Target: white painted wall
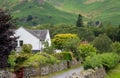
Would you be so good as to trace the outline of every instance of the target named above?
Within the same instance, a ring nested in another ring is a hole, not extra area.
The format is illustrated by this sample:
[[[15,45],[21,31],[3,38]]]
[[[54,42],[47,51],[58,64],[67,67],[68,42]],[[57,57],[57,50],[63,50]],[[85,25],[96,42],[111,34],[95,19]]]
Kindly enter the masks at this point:
[[[41,44],[40,40],[36,37],[34,36],[23,28],[24,27],[20,27],[19,29],[15,31],[15,35],[19,36],[20,37],[16,40],[18,41],[18,46],[16,47],[21,47],[19,45],[19,41],[22,40],[23,40],[23,44],[31,44],[32,46],[32,50],[40,50],[41,48]]]
[[[48,42],[49,46],[51,46],[51,40],[49,32],[49,30],[47,30],[47,34],[45,40],[46,41]]]
[[[48,42],[48,45],[51,46],[51,40],[49,32],[49,30],[47,30],[47,35],[46,33],[45,41],[42,41],[42,49],[45,48],[44,42]]]

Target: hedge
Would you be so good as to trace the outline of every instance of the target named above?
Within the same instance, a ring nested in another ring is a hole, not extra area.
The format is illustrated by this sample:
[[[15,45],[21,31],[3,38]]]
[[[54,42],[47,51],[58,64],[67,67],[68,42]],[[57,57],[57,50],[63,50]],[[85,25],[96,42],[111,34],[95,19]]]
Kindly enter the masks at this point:
[[[27,67],[34,66],[35,67],[44,66],[49,64],[53,64],[58,62],[57,58],[55,58],[55,57],[45,53],[36,53],[36,54],[32,56],[22,64],[24,65],[22,66]]]
[[[54,56],[58,59],[63,61],[64,60],[68,60],[66,61],[74,59],[73,58],[73,54],[70,52],[59,52],[61,53],[56,53],[52,55]]]
[[[96,67],[102,67],[102,66],[106,68],[106,70],[108,70],[116,66],[119,62],[119,60],[120,60],[118,55],[114,53],[102,53],[104,54],[99,54],[92,57],[87,57],[85,62],[84,63],[84,69],[90,69],[90,68],[94,69]]]

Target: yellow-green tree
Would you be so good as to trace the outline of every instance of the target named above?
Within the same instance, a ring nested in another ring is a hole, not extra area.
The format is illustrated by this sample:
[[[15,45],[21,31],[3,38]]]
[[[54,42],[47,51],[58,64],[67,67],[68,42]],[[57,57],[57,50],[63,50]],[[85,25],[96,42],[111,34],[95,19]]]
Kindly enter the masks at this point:
[[[55,47],[55,48],[69,51],[73,52],[73,53],[77,60],[78,59],[79,61],[79,56],[80,54],[77,49],[78,45],[79,47],[80,41],[79,37],[75,34],[58,34],[57,36],[56,34],[52,41]]]
[[[70,46],[77,46],[80,42],[80,41],[79,37],[75,34],[59,34],[55,35],[52,41],[56,48],[59,49],[64,49],[69,46],[72,45]],[[67,44],[69,45],[66,45]],[[74,44],[75,45],[73,45],[73,44]]]

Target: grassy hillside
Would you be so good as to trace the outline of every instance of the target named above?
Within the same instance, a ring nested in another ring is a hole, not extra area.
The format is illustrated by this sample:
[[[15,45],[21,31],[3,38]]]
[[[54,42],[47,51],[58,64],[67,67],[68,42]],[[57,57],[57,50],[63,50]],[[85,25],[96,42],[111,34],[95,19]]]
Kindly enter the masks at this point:
[[[18,18],[18,25],[28,26],[30,25],[45,24],[47,23],[54,24],[66,23],[69,24],[75,24],[75,21],[77,17],[76,15],[66,12],[56,9],[56,8],[47,2],[42,1],[40,0],[42,2],[39,2],[39,0],[34,0],[24,1],[21,2],[17,0],[11,0],[5,3],[9,3],[8,4],[6,7],[11,9],[12,15],[13,13],[14,18]],[[1,3],[3,4],[6,2]],[[0,0],[1,1],[3,0]]]
[[[80,13],[84,16],[90,20],[100,20],[106,23],[111,23],[115,25],[116,25],[120,24],[119,19],[120,21],[120,1],[118,0],[98,0],[100,1],[96,0],[47,0],[48,2],[55,6],[59,9],[65,11],[77,14]]]
[[[59,23],[74,24],[75,26],[75,22],[79,13],[83,15],[85,17],[84,21],[94,21],[99,20],[103,22],[104,23],[111,23],[115,25],[119,25],[120,24],[119,19],[120,21],[120,1],[118,0],[4,0],[0,0],[0,7],[7,8],[11,9],[12,15],[13,13],[14,18],[18,18],[18,24],[21,25],[29,25],[27,26],[31,25],[44,24],[48,23],[53,24],[61,24]]]

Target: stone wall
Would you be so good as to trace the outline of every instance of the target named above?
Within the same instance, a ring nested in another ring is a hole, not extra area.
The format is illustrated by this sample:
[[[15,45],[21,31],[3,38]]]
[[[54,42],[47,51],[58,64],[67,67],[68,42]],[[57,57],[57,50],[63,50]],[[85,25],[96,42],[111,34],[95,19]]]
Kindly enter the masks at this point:
[[[13,77],[12,73],[7,70],[0,70],[0,78],[13,78]]]
[[[66,76],[66,78],[104,78],[106,74],[105,69],[104,68],[100,68],[98,69],[94,69],[96,70],[90,69],[86,70],[79,73],[74,72],[71,76]]]
[[[25,68],[24,71],[24,78],[32,76],[35,76],[42,75],[40,76],[45,75],[52,73],[66,69],[75,65],[79,63],[80,62],[78,62],[75,60],[72,61],[68,61],[70,62],[66,61],[62,62],[57,64],[49,65],[42,67],[36,68],[30,67],[32,68]]]

